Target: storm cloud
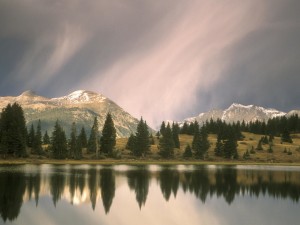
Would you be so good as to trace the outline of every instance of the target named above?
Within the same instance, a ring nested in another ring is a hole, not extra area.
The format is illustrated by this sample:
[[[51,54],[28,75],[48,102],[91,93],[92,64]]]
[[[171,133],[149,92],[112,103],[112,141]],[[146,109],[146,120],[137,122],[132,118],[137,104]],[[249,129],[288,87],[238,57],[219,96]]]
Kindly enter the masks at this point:
[[[156,126],[163,120],[168,119],[179,120],[215,108],[226,108],[233,102],[245,104],[256,104],[288,111],[299,107],[300,62],[300,2],[296,0],[281,1],[277,0],[247,0],[197,1],[165,0],[161,1],[117,0],[106,1],[62,0],[2,0],[0,4],[0,96],[17,95],[26,90],[31,89],[42,95],[53,97],[64,95],[78,89],[85,89],[102,93],[113,100],[131,114],[137,117],[143,116],[151,126]]]

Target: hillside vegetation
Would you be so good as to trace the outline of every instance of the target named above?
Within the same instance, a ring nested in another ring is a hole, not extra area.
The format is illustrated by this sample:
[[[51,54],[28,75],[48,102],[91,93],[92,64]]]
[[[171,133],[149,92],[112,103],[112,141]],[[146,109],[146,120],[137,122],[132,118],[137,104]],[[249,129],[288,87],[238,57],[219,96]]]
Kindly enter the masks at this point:
[[[242,132],[245,137],[243,141],[238,141],[238,145],[237,149],[238,151],[239,157],[238,161],[251,162],[280,163],[278,162],[291,163],[295,162],[300,163],[300,134],[292,134],[293,143],[282,143],[280,137],[275,137],[273,141],[273,153],[268,152],[269,145],[265,144],[262,144],[263,150],[255,150],[262,135],[259,135],[247,132]],[[208,138],[210,143],[210,147],[204,160],[186,159],[183,158],[183,155],[185,148],[188,144],[192,146],[193,135],[188,135],[182,134],[179,135],[180,143],[181,144],[180,149],[175,148],[173,160],[196,161],[210,161],[214,162],[221,161],[232,161],[219,157],[215,156],[214,151],[217,139],[217,136],[211,133]],[[135,159],[135,158],[130,151],[125,149],[128,138],[121,138],[117,140],[117,149],[122,152],[123,159]],[[154,160],[161,159],[159,152],[159,142],[157,138],[153,138],[155,139],[155,144],[151,146],[151,152],[143,159]],[[250,155],[249,159],[244,159],[242,155],[248,150]],[[250,153],[253,145],[255,154]],[[87,154],[86,157],[90,157]]]

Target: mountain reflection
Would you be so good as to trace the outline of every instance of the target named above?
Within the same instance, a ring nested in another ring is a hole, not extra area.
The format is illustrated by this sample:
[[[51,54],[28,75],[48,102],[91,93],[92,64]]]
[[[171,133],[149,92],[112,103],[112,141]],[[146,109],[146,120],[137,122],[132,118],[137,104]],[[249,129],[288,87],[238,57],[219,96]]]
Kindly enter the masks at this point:
[[[67,201],[74,205],[89,203],[94,211],[101,200],[105,214],[109,213],[116,193],[119,187],[124,186],[124,177],[130,190],[134,192],[136,201],[140,209],[146,205],[148,195],[151,190],[150,185],[152,180],[160,188],[163,198],[168,202],[172,194],[176,200],[176,197],[179,191],[186,194],[191,194],[204,203],[207,199],[214,196],[223,198],[229,205],[234,201],[237,196],[253,196],[258,197],[267,195],[273,198],[290,199],[298,203],[300,195],[300,171],[296,170],[282,170],[240,169],[233,167],[216,167],[198,166],[179,170],[173,166],[162,166],[157,170],[153,170],[146,166],[126,167],[127,169],[119,170],[114,167],[102,167],[90,166],[82,167],[78,166],[60,167],[51,166],[45,170],[42,166],[37,166],[27,171],[25,166],[11,166],[4,169],[0,166],[0,214],[3,221],[11,221],[17,218],[21,210],[22,204],[29,201],[34,201],[36,206],[39,207],[39,197],[47,197],[51,199],[55,208],[61,200]]]

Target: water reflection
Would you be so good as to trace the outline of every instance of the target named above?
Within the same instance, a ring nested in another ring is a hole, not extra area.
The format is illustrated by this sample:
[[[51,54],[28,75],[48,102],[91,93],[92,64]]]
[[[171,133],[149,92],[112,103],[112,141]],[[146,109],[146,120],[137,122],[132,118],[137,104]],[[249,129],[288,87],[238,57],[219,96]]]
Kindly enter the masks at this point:
[[[22,204],[26,202],[34,201],[36,207],[39,207],[39,199],[42,197],[50,197],[55,208],[62,199],[68,202],[75,206],[88,203],[94,211],[98,202],[102,201],[103,209],[105,214],[109,214],[117,191],[119,187],[128,186],[129,190],[135,194],[135,199],[138,205],[139,209],[146,206],[147,198],[154,187],[158,187],[162,195],[166,202],[170,201],[172,195],[175,200],[180,189],[185,195],[192,195],[201,202],[205,204],[208,199],[215,197],[224,199],[227,204],[231,205],[237,197],[254,197],[267,196],[276,199],[289,199],[297,203],[299,202],[300,192],[300,170],[278,170],[253,168],[219,167],[197,166],[177,169],[177,167],[171,166],[163,166],[152,170],[151,167],[145,166],[129,167],[118,169],[111,167],[97,167],[91,166],[87,167],[73,166],[68,167],[50,166],[34,166],[13,166],[9,167],[0,167],[0,214],[3,222],[16,220],[21,210]]]
[[[136,170],[129,170],[127,173],[128,185],[130,189],[130,190],[134,190],[136,195],[136,200],[138,203],[140,210],[142,206],[145,205],[149,189],[149,184],[150,184],[149,180],[150,178],[150,174],[148,170],[145,166],[141,166]]]

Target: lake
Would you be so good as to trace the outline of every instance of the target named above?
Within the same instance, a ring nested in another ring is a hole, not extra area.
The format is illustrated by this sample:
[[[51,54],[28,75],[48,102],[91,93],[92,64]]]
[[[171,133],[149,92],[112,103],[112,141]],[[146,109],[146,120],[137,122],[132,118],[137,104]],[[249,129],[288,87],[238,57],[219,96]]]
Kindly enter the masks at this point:
[[[124,165],[112,166],[74,165],[57,166],[53,165],[31,165],[5,166],[1,165],[0,170],[0,224],[26,224],[35,225],[62,224],[66,225],[101,224],[113,224],[148,225],[159,224],[198,225],[205,224],[209,225],[226,224],[231,225],[252,224],[270,224],[274,225],[291,224],[299,224],[300,216],[300,167],[266,166],[194,166],[190,165],[168,166],[151,165],[147,166],[128,166]]]

